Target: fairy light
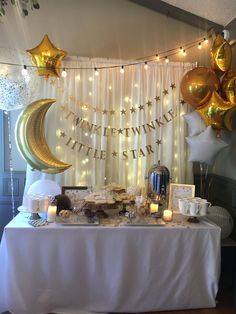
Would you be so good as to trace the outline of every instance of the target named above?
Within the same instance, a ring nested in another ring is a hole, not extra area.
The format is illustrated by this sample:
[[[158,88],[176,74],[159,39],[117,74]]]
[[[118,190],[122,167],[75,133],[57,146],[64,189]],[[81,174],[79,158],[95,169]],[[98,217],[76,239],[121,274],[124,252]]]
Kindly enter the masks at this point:
[[[180,54],[181,53],[183,52],[183,48],[181,46],[179,49]]]
[[[169,62],[169,60],[167,56],[165,56],[165,63],[168,64]]]
[[[21,72],[23,76],[25,76],[29,73],[28,72],[26,65],[24,65],[22,71]]]
[[[89,96],[92,96],[92,92],[89,92]]]
[[[15,216],[15,210],[14,193],[13,175],[13,168],[12,151],[11,134],[11,121],[10,112],[5,111],[4,113],[5,113],[7,117],[8,135],[9,159],[10,174],[10,178],[11,196],[12,214],[13,219]]]
[[[79,81],[80,81],[80,75],[78,75],[74,78]]]
[[[207,38],[204,38],[204,43],[207,44],[209,43],[207,42],[209,42]]]
[[[199,41],[198,45],[198,49],[201,50],[202,49],[202,45]]]
[[[148,65],[146,60],[145,62],[144,69],[147,70],[148,69]]]
[[[99,72],[98,72],[97,68],[94,69],[95,73],[95,76],[99,76]]]
[[[112,90],[112,86],[109,86],[108,89],[111,90]]]
[[[155,57],[155,58],[158,63],[160,61],[160,57],[157,53]]]
[[[65,78],[67,77],[67,73],[65,69],[64,67],[61,73],[61,76]]]
[[[124,66],[122,64],[120,71],[121,74],[124,74],[125,70],[124,72]]]
[[[186,55],[187,54],[185,48],[182,53],[185,58]]]
[[[90,75],[89,80],[91,83],[93,80],[93,79]]]

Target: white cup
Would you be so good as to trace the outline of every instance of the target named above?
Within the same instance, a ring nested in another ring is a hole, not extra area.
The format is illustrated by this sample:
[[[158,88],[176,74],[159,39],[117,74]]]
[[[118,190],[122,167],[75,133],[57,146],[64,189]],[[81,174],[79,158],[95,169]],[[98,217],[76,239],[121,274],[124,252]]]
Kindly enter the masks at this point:
[[[205,216],[207,213],[208,209],[211,205],[211,203],[206,200],[202,200],[201,202],[200,200],[199,208],[200,214],[201,216]]]
[[[197,201],[193,201],[195,200],[189,202],[189,211],[191,216],[195,216],[199,214],[199,204],[201,204]]]
[[[180,213],[184,214],[188,214],[189,207],[188,204],[189,202],[187,198],[181,198],[179,199],[178,200],[178,205],[180,212]]]

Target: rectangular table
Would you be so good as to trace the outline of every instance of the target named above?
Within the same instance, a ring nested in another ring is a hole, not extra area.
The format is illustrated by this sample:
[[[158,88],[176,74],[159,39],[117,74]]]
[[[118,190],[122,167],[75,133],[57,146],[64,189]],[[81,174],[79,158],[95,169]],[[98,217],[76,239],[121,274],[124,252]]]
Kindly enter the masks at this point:
[[[113,227],[93,226],[89,227],[63,226],[53,223],[43,227],[35,228],[29,225],[25,216],[21,212],[5,227],[0,248],[0,313],[6,310],[11,311],[16,314],[37,314],[53,312],[74,314],[80,311],[97,312],[142,312],[164,310],[204,308],[215,307],[215,300],[220,272],[220,228],[202,221],[197,224],[190,224],[182,221],[181,217],[177,215],[177,221],[170,223],[163,227]]]

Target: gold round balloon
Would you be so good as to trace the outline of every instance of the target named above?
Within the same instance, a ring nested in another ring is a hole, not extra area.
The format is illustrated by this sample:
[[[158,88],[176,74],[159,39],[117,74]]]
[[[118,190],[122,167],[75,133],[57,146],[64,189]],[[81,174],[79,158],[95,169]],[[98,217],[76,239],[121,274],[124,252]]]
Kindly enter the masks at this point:
[[[223,84],[222,89],[225,96],[232,104],[236,104],[236,74],[234,74],[226,80]]]
[[[223,128],[223,115],[224,111],[231,109],[234,105],[229,102],[225,101],[224,100],[218,93],[214,91],[210,99],[206,105],[201,106],[201,107],[196,109],[196,110],[201,116],[207,126],[210,125],[216,129],[220,129]]]
[[[213,69],[218,70],[225,72],[229,70],[231,64],[232,58],[232,51],[231,47],[227,41],[220,35],[217,35],[213,43],[213,45],[211,49],[210,56],[211,64]]]
[[[37,66],[38,72],[39,75],[47,77],[52,76],[60,77],[60,71],[61,63],[62,59],[67,55],[66,51],[64,51],[54,46],[54,45],[50,40],[48,36],[49,35],[45,35],[43,39],[39,45],[34,48],[26,50],[26,51],[30,53],[32,58],[33,64]]]
[[[226,111],[226,114],[225,112],[223,120],[225,128],[230,131],[233,131],[234,127],[233,129],[233,117],[235,114],[236,110],[236,106],[234,106],[234,107]]]
[[[180,85],[182,96],[185,101],[190,104],[196,108],[201,106],[207,102],[211,98],[212,92],[219,89],[220,84],[219,80],[213,70],[209,68],[205,67],[196,67],[185,74],[182,80]]]
[[[57,173],[62,172],[69,168],[71,165],[65,163],[59,160],[53,155],[48,146],[46,140],[44,130],[44,123],[45,117],[47,112],[50,107],[55,101],[54,99],[42,99],[34,102],[29,105],[25,109],[19,116],[16,125],[15,130],[16,142],[19,149],[23,157],[29,164],[32,168],[48,173]]]

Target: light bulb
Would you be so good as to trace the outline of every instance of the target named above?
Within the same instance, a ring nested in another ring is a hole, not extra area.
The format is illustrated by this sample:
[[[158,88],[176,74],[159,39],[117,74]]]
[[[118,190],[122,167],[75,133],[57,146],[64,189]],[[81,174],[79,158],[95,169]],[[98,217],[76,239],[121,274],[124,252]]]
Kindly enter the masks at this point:
[[[156,55],[156,61],[158,62],[160,59],[159,55],[157,53]]]
[[[93,69],[95,70],[95,75],[98,76],[99,76],[99,72],[98,72],[97,68]]]
[[[181,46],[179,49],[180,53],[184,52],[183,51],[183,48]]]
[[[165,62],[168,63],[169,63],[169,60],[167,56],[165,56]]]
[[[148,65],[146,60],[145,62],[145,63],[144,67],[146,71],[148,69]]]
[[[185,55],[186,57],[186,51],[184,49],[182,53],[184,57]]]
[[[21,72],[23,76],[26,76],[28,73],[26,65],[25,64]]]
[[[208,44],[208,39],[206,38],[204,38],[204,43],[207,44]]]
[[[198,48],[200,51],[202,48],[202,46],[200,42],[199,41]]]
[[[124,71],[124,66],[122,64],[120,71],[121,75],[122,74],[126,71]]]
[[[67,75],[67,73],[64,67],[62,73],[61,71],[61,76],[65,78]]]

